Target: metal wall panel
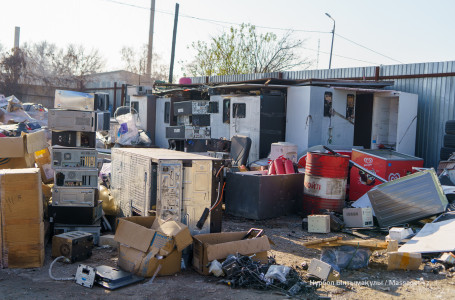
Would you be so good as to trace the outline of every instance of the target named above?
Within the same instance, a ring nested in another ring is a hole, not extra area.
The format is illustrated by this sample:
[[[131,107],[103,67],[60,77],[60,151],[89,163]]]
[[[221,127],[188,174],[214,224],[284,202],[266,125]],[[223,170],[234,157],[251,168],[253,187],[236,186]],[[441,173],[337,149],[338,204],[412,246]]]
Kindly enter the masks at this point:
[[[425,166],[432,167],[436,167],[439,161],[439,155],[440,149],[443,145],[443,141],[445,121],[455,119],[455,76],[440,77],[434,77],[403,79],[389,79],[395,81],[394,85],[387,88],[389,89],[418,94],[419,98],[417,131],[416,150],[416,155],[425,159]],[[362,67],[325,70],[310,70],[282,72],[282,79],[296,80],[301,79],[329,79],[375,77],[375,66],[370,67]],[[412,75],[455,72],[455,61],[391,65],[380,67],[380,76],[391,76]],[[222,76],[210,76],[207,80],[211,83],[242,81],[264,78],[279,78],[279,72],[274,73],[230,75]],[[193,83],[206,83],[206,77],[193,77]]]

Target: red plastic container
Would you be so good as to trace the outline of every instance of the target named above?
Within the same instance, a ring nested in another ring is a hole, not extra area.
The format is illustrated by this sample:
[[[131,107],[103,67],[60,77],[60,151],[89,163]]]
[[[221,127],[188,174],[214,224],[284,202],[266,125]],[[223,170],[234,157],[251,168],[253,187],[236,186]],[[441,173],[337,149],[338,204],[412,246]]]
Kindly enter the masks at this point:
[[[284,159],[278,158],[274,160],[275,171],[277,175],[281,175],[286,174],[283,162],[283,160]]]
[[[284,162],[284,165],[286,174],[295,174],[295,172],[293,164],[291,160],[286,159]]]
[[[276,173],[274,161],[271,161],[270,166],[269,164],[268,175],[276,175]]]
[[[343,208],[346,195],[346,186],[349,167],[349,156],[338,156],[329,154],[310,152],[307,156],[305,172],[304,188],[303,211],[305,215],[312,214],[318,214],[322,210],[326,209],[342,213]]]

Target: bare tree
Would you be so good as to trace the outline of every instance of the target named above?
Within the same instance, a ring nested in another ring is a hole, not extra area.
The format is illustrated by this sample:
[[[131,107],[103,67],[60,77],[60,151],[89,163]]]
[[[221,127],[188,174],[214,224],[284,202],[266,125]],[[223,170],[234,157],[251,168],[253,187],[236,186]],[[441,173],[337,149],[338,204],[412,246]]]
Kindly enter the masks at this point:
[[[292,32],[288,32],[280,37],[273,33],[269,32],[262,34],[257,33],[255,26],[250,24],[242,24],[238,28],[234,27],[218,36],[211,38],[210,43],[203,41],[193,42],[191,46],[197,53],[193,61],[186,65],[186,70],[194,76],[203,75],[223,75],[253,73],[261,73],[282,71],[292,69],[296,67],[307,68],[311,65],[309,59],[300,57],[299,50],[305,41],[292,38]]]
[[[124,68],[128,71],[141,75],[147,75],[146,72],[147,54],[148,48],[145,43],[140,49],[136,49],[132,47],[123,46],[121,50],[121,58],[124,64]],[[152,71],[151,78],[154,80],[167,80],[169,76],[169,71],[167,66],[162,62],[162,58],[159,54],[153,53],[152,58]]]
[[[8,52],[1,54],[0,59],[0,93],[7,95],[20,94],[20,83],[21,79],[25,76],[26,72],[26,61],[24,53],[20,49],[16,48]]]
[[[71,44],[64,48],[59,48],[54,44],[44,41],[34,44],[25,44],[23,48],[26,54],[28,79],[29,83],[42,84],[52,86],[69,87],[83,90],[88,82],[90,75],[101,71],[104,65],[104,61],[98,50],[93,49],[89,51],[81,45],[75,45]]]
[[[65,49],[60,49],[57,53],[53,62],[53,66],[55,73],[55,75],[64,80],[73,82],[77,82],[78,89],[83,90],[89,79],[87,76],[101,71],[104,66],[104,62],[98,50],[93,49],[88,51],[81,45],[75,45],[71,44]]]

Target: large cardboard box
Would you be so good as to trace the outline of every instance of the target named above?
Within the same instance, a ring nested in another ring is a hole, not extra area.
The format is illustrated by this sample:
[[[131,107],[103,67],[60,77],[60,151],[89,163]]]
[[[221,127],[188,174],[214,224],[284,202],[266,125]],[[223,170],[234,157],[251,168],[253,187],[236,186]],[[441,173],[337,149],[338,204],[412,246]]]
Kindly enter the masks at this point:
[[[48,147],[44,130],[39,130],[39,131],[28,133],[24,133],[19,137],[4,137],[0,138],[0,145],[1,143],[0,152],[0,158],[6,158],[23,157],[27,154],[32,154],[37,151],[41,150]]]
[[[36,168],[30,168],[26,169],[10,169],[0,170],[0,267],[19,268],[26,268],[41,267],[44,262],[44,232],[42,192],[40,171]]]
[[[129,217],[119,219],[115,235],[114,240],[120,243],[119,252],[118,266],[124,270],[141,276],[148,277],[153,276],[158,266],[162,265],[158,275],[172,275],[180,271],[181,264],[182,250],[192,244],[193,240],[187,226],[178,222],[172,221],[165,222],[152,216],[146,217]]]
[[[246,231],[242,232],[226,232],[197,235],[193,237],[193,266],[198,273],[205,275],[209,275],[208,263],[214,260],[224,260],[229,255],[241,254],[242,255],[256,255],[252,258],[263,262],[267,262],[267,251],[271,249],[270,245],[270,241],[266,235],[257,238],[241,240],[249,232]]]
[[[14,169],[31,168],[35,167],[35,165],[34,154],[30,154],[27,153],[22,157],[0,158],[0,169]],[[0,141],[0,146],[1,144],[1,139]]]

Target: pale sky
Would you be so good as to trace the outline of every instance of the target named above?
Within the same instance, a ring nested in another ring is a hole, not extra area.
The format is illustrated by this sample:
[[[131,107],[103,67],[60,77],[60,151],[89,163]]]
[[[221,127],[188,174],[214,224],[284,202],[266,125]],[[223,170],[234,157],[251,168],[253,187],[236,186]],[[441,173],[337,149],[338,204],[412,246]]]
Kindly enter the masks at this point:
[[[186,47],[194,41],[205,40],[228,29],[231,23],[250,23],[258,26],[261,31],[271,31],[279,35],[286,31],[262,27],[290,29],[296,30],[293,37],[306,40],[305,49],[301,49],[301,55],[314,61],[312,69],[324,69],[328,67],[333,22],[324,13],[329,13],[336,21],[332,68],[384,65],[455,60],[455,41],[453,37],[455,1],[445,0],[424,1],[420,0],[312,0],[274,0],[179,0],[180,8],[174,74],[183,75],[179,61],[190,61],[194,53]],[[123,46],[139,47],[148,41],[150,0],[0,0],[0,43],[6,48],[13,47],[15,26],[21,26],[21,43],[46,40],[63,47],[70,43],[82,44],[88,48],[97,48],[106,60],[105,71],[121,69],[120,50]],[[167,65],[170,61],[175,1],[156,0],[154,50],[162,56]],[[374,51],[366,49],[353,43],[354,42]]]

